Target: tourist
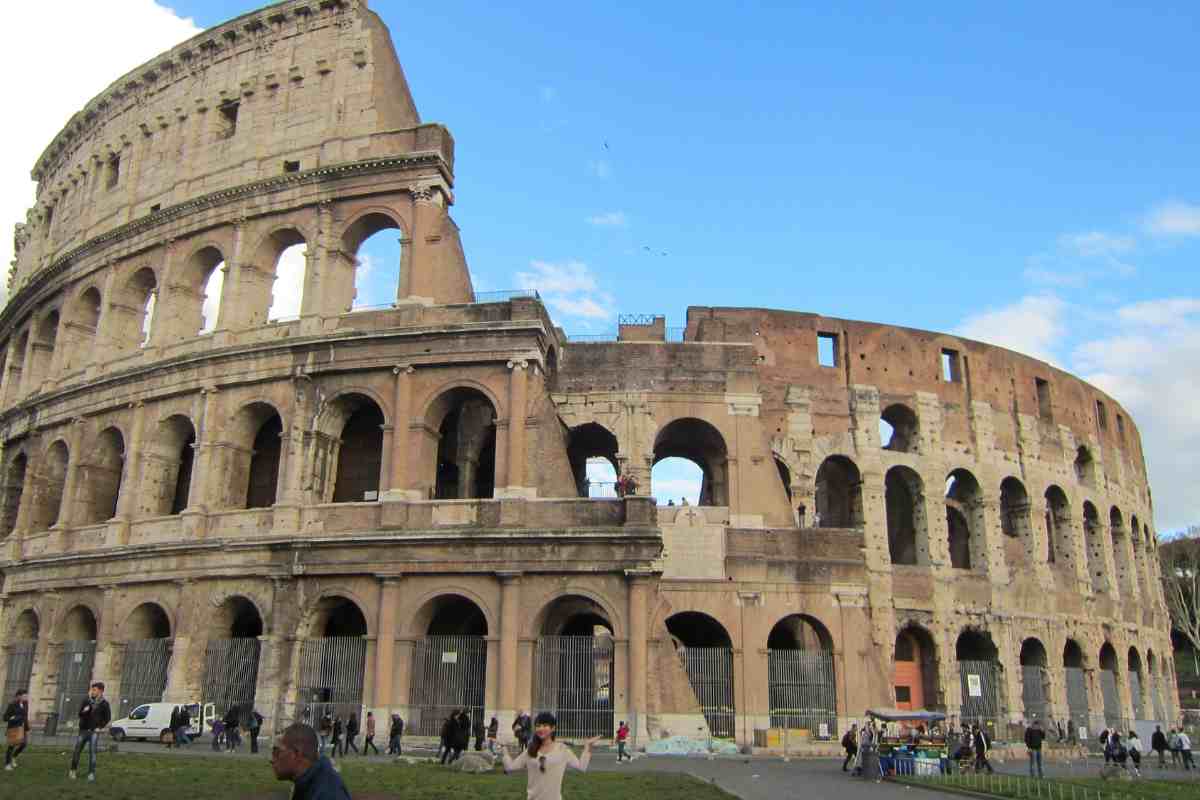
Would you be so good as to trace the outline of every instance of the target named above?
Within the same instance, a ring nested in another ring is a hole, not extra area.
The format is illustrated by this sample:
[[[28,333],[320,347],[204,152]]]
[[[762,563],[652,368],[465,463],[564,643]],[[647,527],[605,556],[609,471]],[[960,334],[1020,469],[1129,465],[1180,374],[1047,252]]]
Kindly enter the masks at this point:
[[[1165,735],[1162,731],[1160,725],[1156,725],[1155,731],[1152,735],[1151,746],[1158,756],[1158,765],[1160,769],[1165,767],[1165,752],[1167,748],[1167,739]]]
[[[1024,736],[1024,742],[1028,750],[1029,770],[1030,777],[1035,777],[1035,763],[1037,772],[1036,777],[1043,778],[1042,745],[1045,738],[1045,733],[1042,729],[1040,721],[1034,720],[1031,726],[1026,729]]]
[[[319,726],[320,750],[321,755],[324,755],[328,745],[332,736],[333,724],[332,716],[328,712],[322,716]]]
[[[540,711],[533,723],[533,735],[527,747],[513,760],[506,749],[502,750],[502,761],[506,773],[523,768],[527,774],[527,800],[562,800],[561,787],[565,771],[568,766],[585,772],[590,762],[592,746],[602,737],[591,738],[585,743],[582,756],[578,757],[564,744],[557,742],[556,737],[557,720],[552,713]]]
[[[497,717],[494,714],[488,725],[487,731],[488,749],[491,754],[495,755],[497,746],[499,722]]]
[[[848,766],[855,760],[858,749],[857,737],[858,737],[857,723],[852,723],[851,728],[843,735],[841,742],[841,746],[845,749],[846,755],[842,767],[843,772],[848,771]]]
[[[626,759],[632,761],[632,757],[626,752],[626,748],[630,730],[625,721],[621,721],[617,731],[618,759],[618,764],[622,763]]]
[[[166,749],[171,749],[173,743],[177,743],[179,738],[180,707],[177,706],[172,708],[168,728],[170,736],[164,736]]]
[[[1126,747],[1121,741],[1120,734],[1115,731],[1109,733],[1107,741],[1107,748],[1113,764],[1121,769],[1125,769],[1128,758],[1128,751]]]
[[[339,714],[334,718],[331,740],[331,762],[336,763],[336,759],[340,753],[342,739],[344,735],[345,727],[344,722]]]
[[[878,736],[874,720],[869,720],[860,730],[857,757],[858,763],[855,774],[868,779],[874,778],[878,783],[881,778],[881,771],[876,749],[878,740]]]
[[[524,749],[528,744],[532,729],[532,722],[528,712],[522,709],[519,713],[512,726],[512,731],[520,747]]]
[[[1172,728],[1168,735],[1168,748],[1171,754],[1172,766],[1180,766],[1181,762],[1180,748],[1179,733],[1176,729]]]
[[[806,505],[802,503],[799,504],[797,509],[798,527],[803,528],[805,527],[806,515]]]
[[[291,781],[294,785],[290,800],[351,800],[351,796],[341,777],[336,771],[331,761],[318,752],[318,736],[311,726],[301,723],[297,723],[287,727],[278,738],[271,751],[271,766],[277,779]]]
[[[401,741],[404,727],[404,722],[402,718],[399,714],[393,713],[391,719],[391,723],[389,731],[389,744],[387,754],[392,755],[400,756],[402,753]]]
[[[1099,735],[1098,740],[1101,745],[1103,750],[1104,760],[1106,765],[1111,762],[1111,750],[1109,745],[1110,733],[1106,727]]]
[[[20,689],[15,693],[13,701],[8,705],[4,713],[4,720],[6,724],[6,733],[7,745],[5,759],[5,770],[11,771],[17,767],[17,756],[25,749],[29,731],[28,696],[26,689]]]
[[[190,709],[185,705],[178,707],[178,713],[177,724],[174,730],[174,738],[176,746],[185,745],[190,745],[191,741],[190,733],[191,719]]]
[[[94,782],[96,778],[96,760],[99,732],[107,726],[112,718],[109,704],[103,695],[105,688],[104,682],[95,682],[90,687],[88,696],[82,701],[78,714],[78,734],[73,752],[68,776],[72,780],[76,779],[76,774],[82,749],[87,746],[89,755],[89,768],[87,780]]]
[[[1130,730],[1127,741],[1127,745],[1130,761],[1130,770],[1136,778],[1141,776],[1140,769],[1143,746],[1135,730]]]
[[[454,751],[451,761],[456,761],[461,757],[463,752],[469,748],[472,728],[470,715],[467,709],[463,709],[460,713],[458,719],[458,729],[453,743],[454,747]]]
[[[440,738],[439,759],[441,764],[445,765],[453,751],[454,743],[457,737],[458,723],[458,711],[456,708],[443,722],[440,732]]]
[[[347,722],[345,734],[342,747],[342,756],[347,755],[348,750],[353,750],[357,755],[359,752],[355,740],[359,732],[359,721],[356,712],[351,714]]]
[[[483,714],[481,712],[474,722],[475,751],[481,751],[485,735],[485,726],[483,720]]]
[[[976,723],[972,727],[972,742],[975,754],[975,763],[976,773],[986,768],[989,773],[994,773],[994,769],[987,757],[990,746],[986,732]]]
[[[235,704],[229,708],[224,717],[225,730],[226,752],[234,752],[240,745],[241,741],[240,730],[241,719],[239,706]]]
[[[365,734],[364,745],[362,753],[364,756],[368,754],[368,749],[374,750],[376,755],[380,754],[374,743],[374,739],[376,734],[376,721],[371,711],[368,711],[365,724]]]
[[[214,752],[218,752],[222,746],[224,741],[224,731],[225,725],[223,719],[219,718],[214,718],[210,723],[212,734],[212,740],[211,747]]]
[[[248,728],[250,739],[250,753],[255,754],[259,753],[258,743],[258,739],[264,719],[260,713],[252,707],[250,713],[248,724]]]
[[[1194,764],[1191,750],[1192,746],[1189,735],[1181,728],[1178,733],[1179,741],[1179,753],[1185,770],[1189,771],[1193,768]]]

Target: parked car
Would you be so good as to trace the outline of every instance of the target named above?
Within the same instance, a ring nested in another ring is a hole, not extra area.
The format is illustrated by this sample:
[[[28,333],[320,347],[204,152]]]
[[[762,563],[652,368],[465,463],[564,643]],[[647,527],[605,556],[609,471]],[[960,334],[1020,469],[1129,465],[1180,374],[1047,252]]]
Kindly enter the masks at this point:
[[[114,721],[110,725],[110,735],[119,742],[128,738],[141,740],[154,739],[161,740],[170,731],[170,723],[173,712],[182,706],[186,707],[190,714],[189,734],[194,737],[198,736],[206,729],[208,720],[216,716],[214,705],[210,703],[202,705],[198,703],[180,704],[161,702],[139,705],[128,716]]]

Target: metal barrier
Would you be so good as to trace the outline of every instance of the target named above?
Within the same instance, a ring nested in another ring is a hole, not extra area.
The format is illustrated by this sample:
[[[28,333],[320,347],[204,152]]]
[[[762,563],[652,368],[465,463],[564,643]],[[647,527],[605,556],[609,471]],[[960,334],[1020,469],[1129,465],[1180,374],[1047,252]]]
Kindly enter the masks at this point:
[[[614,729],[614,711],[613,706],[614,646],[611,638],[586,636],[543,636],[537,640],[535,659],[535,704],[538,711],[550,711],[557,716],[559,733],[565,737],[612,736]]]
[[[36,640],[20,640],[11,642],[6,646],[7,656],[3,694],[4,702],[8,702],[19,689],[29,689],[36,646]]]
[[[210,639],[206,646],[204,675],[202,693],[202,703],[214,705],[217,716],[222,716],[235,705],[244,709],[254,705],[261,644],[258,638]]]
[[[95,656],[96,642],[89,640],[71,640],[63,643],[59,667],[55,708],[59,716],[60,727],[71,729],[78,725],[78,706],[89,691]]]
[[[533,289],[512,289],[508,290],[501,290],[481,292],[476,292],[474,302],[478,304],[487,303],[506,302],[515,299],[541,299],[539,293]]]
[[[999,666],[997,662],[990,660],[959,660],[962,703],[960,713],[960,720],[964,723],[976,723],[982,726],[986,721],[1001,718],[1004,710],[999,703],[1000,691]]]
[[[479,720],[485,711],[484,706],[487,657],[487,644],[484,636],[472,635],[429,636],[417,641],[413,654],[409,717],[405,727],[406,734],[421,736],[439,736],[443,722],[455,710],[467,709],[473,721]]]
[[[1101,669],[1100,674],[1102,694],[1104,703],[1104,716],[1106,726],[1110,728],[1120,725],[1121,715],[1121,708],[1117,686],[1115,670]]]
[[[1145,715],[1144,700],[1142,690],[1142,684],[1140,674],[1136,671],[1129,671],[1129,678],[1133,715],[1134,719],[1144,719]]]
[[[1086,727],[1090,712],[1089,705],[1086,677],[1082,668],[1072,667],[1066,667],[1065,672],[1069,715],[1074,727],[1081,725]]]
[[[1043,678],[1045,671],[1041,666],[1022,666],[1022,700],[1026,719],[1030,721],[1037,719],[1047,719],[1049,712],[1049,704],[1045,692]]]
[[[770,721],[772,727],[788,729],[808,729],[814,737],[819,736],[823,723],[830,738],[837,735],[836,687],[832,652],[827,651],[791,650],[770,650],[768,654]]]
[[[366,663],[366,638],[355,637],[329,637],[305,640],[301,644],[298,690],[294,719],[304,720],[312,724],[326,714],[348,718],[351,713],[361,714],[364,675]]]
[[[126,716],[139,705],[161,701],[167,682],[172,643],[168,638],[134,640],[126,643],[118,701],[113,711],[114,718]]]
[[[734,696],[733,653],[732,648],[704,647],[680,647],[678,653],[712,736],[722,738],[734,737],[736,713]]]

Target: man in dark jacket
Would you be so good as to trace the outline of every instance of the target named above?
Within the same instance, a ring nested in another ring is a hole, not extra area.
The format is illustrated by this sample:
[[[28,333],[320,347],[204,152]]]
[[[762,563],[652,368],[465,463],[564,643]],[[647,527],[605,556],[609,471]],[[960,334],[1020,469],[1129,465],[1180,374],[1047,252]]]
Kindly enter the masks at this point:
[[[346,756],[348,749],[352,749],[357,755],[359,752],[355,740],[359,732],[359,723],[357,713],[352,713],[347,722],[345,736],[342,747],[342,755]]]
[[[16,758],[25,748],[27,742],[29,729],[28,712],[28,696],[26,690],[21,689],[16,692],[13,700],[7,707],[4,713],[4,719],[6,724],[7,746],[5,760],[5,769],[10,771],[16,768],[17,764]]]
[[[1166,736],[1161,730],[1161,726],[1156,725],[1155,731],[1152,735],[1151,746],[1158,755],[1160,769],[1165,767],[1165,752],[1168,748],[1168,744]]]
[[[854,762],[857,754],[858,746],[857,742],[858,736],[857,723],[853,723],[850,729],[842,738],[841,744],[846,754],[842,767],[842,771],[846,772],[850,764]]]
[[[234,751],[240,746],[241,740],[240,734],[241,718],[240,706],[234,705],[229,708],[224,717],[226,746],[228,751]]]
[[[453,743],[454,753],[451,760],[452,762],[460,758],[463,752],[469,748],[472,728],[470,715],[466,709],[460,712],[458,719],[458,730]]]
[[[977,724],[972,726],[972,739],[975,757],[975,767],[977,773],[985,769],[990,773],[994,773],[994,769],[987,758],[988,751],[990,747],[990,743],[986,734],[982,728]]]
[[[177,727],[175,729],[175,743],[178,745],[187,745],[191,743],[190,733],[191,719],[191,715],[187,706],[179,706]]]
[[[440,763],[445,765],[453,751],[458,729],[458,710],[453,710],[451,714],[443,723],[440,733],[440,743],[441,747],[440,758]]]
[[[318,753],[318,738],[312,727],[302,723],[296,723],[285,729],[272,748],[271,765],[277,779],[290,781],[295,785],[290,800],[351,800],[351,796],[342,779],[328,759]]]
[[[475,751],[480,751],[482,750],[485,733],[485,726],[483,720],[483,715],[482,713],[475,719],[474,728],[475,743],[474,747]]]
[[[250,753],[255,754],[259,753],[258,744],[258,739],[264,717],[255,709],[251,708],[248,722],[250,739]]]
[[[172,709],[169,724],[169,729],[171,736],[166,741],[166,748],[170,749],[173,743],[178,741],[180,722],[180,708],[177,706]]]
[[[1045,733],[1042,728],[1040,721],[1036,720],[1025,730],[1024,741],[1028,751],[1030,777],[1034,777],[1034,769],[1036,762],[1037,773],[1036,777],[1043,778],[1042,745],[1045,738]]]
[[[89,690],[89,696],[82,701],[78,714],[78,734],[71,761],[69,776],[71,780],[75,780],[82,749],[87,745],[89,753],[89,768],[87,780],[95,782],[96,776],[96,757],[99,732],[109,725],[111,718],[111,710],[108,702],[103,696],[105,685],[101,682],[94,682]]]
[[[391,726],[389,732],[389,738],[388,755],[402,755],[401,741],[404,727],[404,722],[402,718],[399,714],[393,714],[391,720]]]

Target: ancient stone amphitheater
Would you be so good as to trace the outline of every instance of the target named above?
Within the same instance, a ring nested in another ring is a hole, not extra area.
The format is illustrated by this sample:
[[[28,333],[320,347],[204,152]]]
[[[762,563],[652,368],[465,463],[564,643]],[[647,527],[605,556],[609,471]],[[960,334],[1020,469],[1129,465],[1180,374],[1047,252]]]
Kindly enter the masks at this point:
[[[28,684],[37,717],[61,711],[65,725],[90,678],[106,680],[118,715],[159,699],[257,707],[271,726],[332,711],[401,712],[413,733],[431,733],[452,706],[507,723],[519,709],[556,709],[568,734],[605,733],[629,719],[641,741],[667,733],[763,744],[781,727],[794,739],[834,737],[869,706],[927,707],[1006,728],[1036,715],[1088,727],[1176,719],[1178,704],[1143,455],[1136,425],[1118,403],[1083,381],[1030,357],[943,334],[787,311],[689,307],[683,335],[670,335],[659,317],[628,320],[610,342],[571,342],[534,293],[475,294],[453,219],[454,141],[444,125],[421,122],[384,23],[360,0],[290,0],[221,24],[121,77],[69,121],[33,165],[38,200],[18,229],[9,301],[0,316],[0,442],[4,693]],[[401,243],[393,304],[355,309],[356,254],[365,238],[389,228]],[[666,457],[688,458],[704,470],[701,505],[664,507],[648,496],[651,467]],[[306,244],[299,316],[269,318],[280,253]],[[590,499],[586,463],[599,457],[640,484],[638,496]],[[224,277],[219,297],[204,296],[214,269]]]

